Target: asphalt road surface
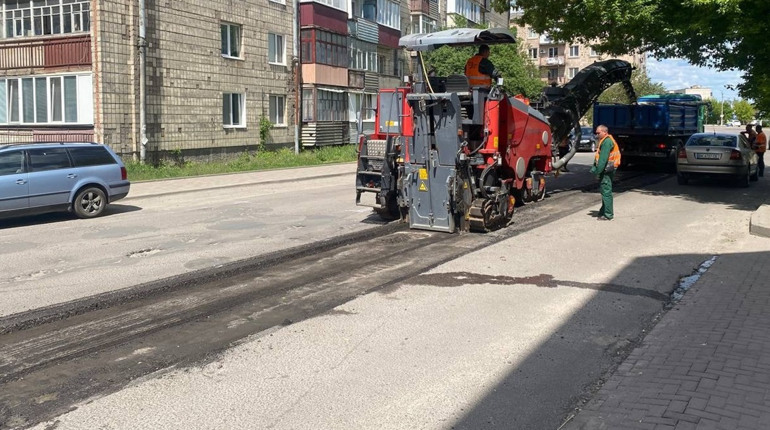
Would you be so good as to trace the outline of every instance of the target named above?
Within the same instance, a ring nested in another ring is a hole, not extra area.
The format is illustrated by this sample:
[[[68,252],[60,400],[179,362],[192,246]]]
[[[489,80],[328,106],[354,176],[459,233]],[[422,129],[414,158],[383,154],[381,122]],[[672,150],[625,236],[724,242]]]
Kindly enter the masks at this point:
[[[102,219],[82,222],[64,217],[38,218],[5,226],[1,241],[34,243],[7,270],[36,274],[34,261],[42,275],[0,285],[16,301],[4,307],[0,339],[0,427],[122,428],[557,428],[584,401],[671,303],[669,296],[677,282],[713,255],[728,252],[746,236],[749,213],[764,201],[769,186],[761,181],[746,190],[712,181],[681,188],[668,172],[625,171],[616,188],[616,221],[596,222],[599,199],[593,178],[587,172],[592,154],[578,154],[568,173],[552,181],[548,199],[519,209],[511,226],[493,233],[456,235],[411,231],[396,223],[384,225],[353,205],[352,175],[232,187],[135,198]],[[135,264],[125,249],[145,249]],[[49,298],[64,279],[70,288]],[[106,283],[99,279],[116,270],[121,272]],[[61,270],[41,269],[53,260]]]

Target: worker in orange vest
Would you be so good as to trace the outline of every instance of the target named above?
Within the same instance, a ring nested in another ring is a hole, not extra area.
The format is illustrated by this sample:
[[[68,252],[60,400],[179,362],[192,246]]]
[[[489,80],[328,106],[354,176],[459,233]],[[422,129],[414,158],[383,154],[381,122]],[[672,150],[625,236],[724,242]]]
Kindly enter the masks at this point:
[[[767,149],[767,137],[762,130],[762,126],[758,123],[755,128],[756,128],[756,138],[754,144],[755,151],[758,157],[758,176],[763,176],[765,164],[764,161],[764,155]]]
[[[469,81],[470,87],[491,87],[493,77],[495,77],[499,75],[493,64],[488,58],[490,54],[490,49],[488,45],[480,45],[477,54],[467,60],[465,67],[465,74]]]
[[[596,129],[598,144],[595,155],[594,164],[590,171],[595,175],[600,182],[600,191],[602,198],[602,204],[598,216],[598,220],[612,220],[614,216],[612,186],[616,169],[620,166],[621,158],[621,154],[618,146],[613,136],[608,133],[608,128],[604,125],[599,125]]]

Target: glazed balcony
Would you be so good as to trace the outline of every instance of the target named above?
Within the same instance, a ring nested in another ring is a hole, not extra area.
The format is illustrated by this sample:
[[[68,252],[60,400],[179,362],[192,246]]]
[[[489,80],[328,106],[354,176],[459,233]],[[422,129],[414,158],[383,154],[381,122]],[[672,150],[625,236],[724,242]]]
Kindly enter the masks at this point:
[[[26,68],[46,68],[68,66],[86,66],[91,65],[91,38],[89,34],[84,35],[48,38],[22,38],[10,39],[0,42],[0,70],[8,70]]]
[[[409,4],[410,6],[410,12],[420,12],[426,14],[430,13],[430,0],[410,0]]]

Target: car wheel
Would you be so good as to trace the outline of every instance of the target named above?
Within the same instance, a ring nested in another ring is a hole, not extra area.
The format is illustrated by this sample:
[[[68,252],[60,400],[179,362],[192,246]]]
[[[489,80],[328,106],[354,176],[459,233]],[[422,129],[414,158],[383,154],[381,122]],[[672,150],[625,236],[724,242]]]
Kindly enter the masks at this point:
[[[743,188],[745,188],[749,187],[750,183],[750,166],[751,165],[747,166],[747,174],[743,175],[738,178],[738,185]]]
[[[677,183],[680,185],[687,185],[689,179],[683,174],[677,174]]]
[[[73,210],[78,217],[84,219],[98,217],[103,211],[107,204],[107,200],[104,192],[99,187],[88,187],[81,190],[76,196],[73,202]]]

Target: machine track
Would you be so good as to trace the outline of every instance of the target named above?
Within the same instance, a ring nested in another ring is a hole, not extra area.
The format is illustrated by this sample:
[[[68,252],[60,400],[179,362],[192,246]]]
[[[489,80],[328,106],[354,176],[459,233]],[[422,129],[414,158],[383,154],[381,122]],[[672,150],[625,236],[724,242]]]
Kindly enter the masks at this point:
[[[87,399],[117,391],[133,380],[169,367],[194,365],[210,361],[214,355],[252,336],[262,336],[277,328],[325,313],[360,295],[376,291],[386,293],[401,282],[443,263],[463,256],[496,242],[553,222],[568,214],[596,205],[596,194],[579,192],[595,185],[553,194],[547,201],[521,208],[509,227],[487,234],[452,234],[407,230],[406,225],[397,223],[287,251],[248,259],[219,269],[202,271],[84,300],[0,319],[0,428],[27,427],[62,414]],[[671,175],[628,175],[618,185],[618,189],[639,187],[665,179]]]

